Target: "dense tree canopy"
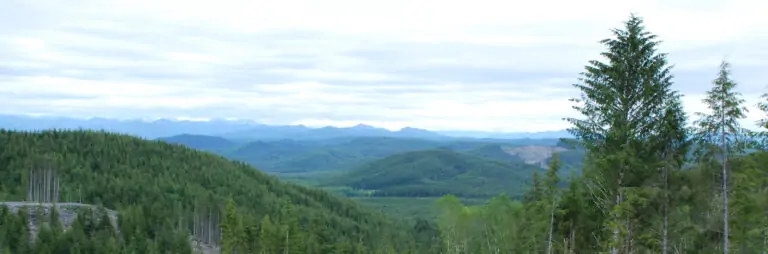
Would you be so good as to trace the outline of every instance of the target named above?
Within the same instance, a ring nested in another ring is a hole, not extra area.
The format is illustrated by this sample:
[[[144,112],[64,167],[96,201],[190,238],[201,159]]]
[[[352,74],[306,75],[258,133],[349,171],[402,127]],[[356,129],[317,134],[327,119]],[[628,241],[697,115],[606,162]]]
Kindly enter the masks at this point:
[[[765,144],[765,135],[751,135],[737,123],[746,110],[725,63],[705,101],[711,112],[700,113],[693,130],[686,128],[687,117],[682,110],[680,94],[672,89],[672,73],[664,54],[655,53],[658,42],[655,36],[646,31],[640,18],[632,15],[623,29],[614,29],[614,37],[602,41],[608,50],[601,54],[607,61],[590,61],[576,87],[581,93],[574,107],[581,114],[581,118],[567,118],[576,141],[571,143],[587,149],[581,176],[573,175],[565,189],[554,191],[551,187],[557,180],[551,172],[546,178],[535,174],[531,188],[521,203],[502,196],[497,197],[485,206],[465,207],[452,195],[437,202],[444,212],[439,224],[444,251],[448,253],[553,253],[726,253],[730,250],[740,253],[766,253],[768,249],[768,168],[768,153],[763,151],[745,156],[744,149],[750,144]],[[698,152],[689,157],[692,140]],[[745,142],[744,137],[753,137],[752,142]],[[762,111],[766,108],[762,102],[758,106]],[[759,121],[759,126],[764,127],[766,121]],[[552,163],[552,172],[558,164]]]
[[[258,229],[259,221],[268,219],[280,235],[288,234],[301,240],[288,243],[281,241],[272,247],[281,249],[288,245],[316,250],[310,253],[329,253],[322,250],[352,248],[359,242],[365,243],[361,248],[368,250],[374,246],[390,245],[395,250],[411,245],[410,237],[397,237],[408,232],[395,230],[399,227],[378,213],[361,207],[353,201],[339,198],[324,191],[281,182],[244,164],[232,162],[218,156],[159,141],[148,141],[128,136],[89,131],[48,131],[33,133],[0,130],[0,198],[6,201],[22,201],[28,199],[29,169],[54,167],[57,171],[60,188],[60,202],[78,202],[101,205],[119,211],[121,234],[115,242],[122,248],[153,248],[166,251],[173,246],[190,246],[173,242],[185,238],[178,235],[203,235],[218,244],[219,231],[194,230],[204,226],[217,227],[223,223],[232,223],[231,214],[223,213],[227,198],[237,205],[238,229],[242,238],[236,243],[251,248],[261,248],[263,244],[257,245],[259,232],[269,229]],[[225,240],[232,229],[222,231]],[[20,249],[13,247],[14,253],[25,253]]]

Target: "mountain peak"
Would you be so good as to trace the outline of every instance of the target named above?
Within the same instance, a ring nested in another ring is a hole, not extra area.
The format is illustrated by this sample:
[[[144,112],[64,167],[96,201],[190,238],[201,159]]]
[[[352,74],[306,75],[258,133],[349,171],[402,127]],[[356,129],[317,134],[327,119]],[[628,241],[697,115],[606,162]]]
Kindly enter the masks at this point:
[[[402,128],[398,131],[405,132],[428,132],[428,130],[416,128],[410,127],[406,127]]]
[[[361,124],[358,124],[352,127],[352,128],[361,129],[372,129],[377,128],[370,125],[359,123]]]

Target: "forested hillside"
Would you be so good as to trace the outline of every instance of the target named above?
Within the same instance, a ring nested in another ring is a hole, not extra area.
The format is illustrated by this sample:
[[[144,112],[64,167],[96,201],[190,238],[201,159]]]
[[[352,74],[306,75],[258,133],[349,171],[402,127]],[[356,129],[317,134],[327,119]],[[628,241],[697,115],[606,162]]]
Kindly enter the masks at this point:
[[[46,243],[47,248],[84,251],[99,249],[98,253],[109,253],[116,248],[129,253],[183,253],[189,250],[189,234],[213,244],[222,244],[237,237],[238,248],[247,248],[249,253],[281,253],[288,247],[298,253],[340,253],[390,251],[402,252],[414,245],[408,232],[376,212],[363,208],[353,201],[339,198],[322,191],[281,182],[245,164],[231,162],[218,156],[159,141],[148,141],[128,136],[89,131],[48,131],[32,133],[0,130],[0,200],[5,201],[18,201],[29,200],[51,202],[55,196],[61,202],[79,202],[100,205],[120,213],[120,235],[105,229],[85,215],[78,225],[83,228],[64,235],[56,230],[51,237],[58,239]],[[14,253],[42,253],[26,244],[29,235],[21,234],[26,212],[16,217],[4,210],[0,246]],[[227,200],[231,200],[230,210],[224,213]],[[87,238],[103,240],[83,242]]]
[[[512,146],[501,144],[489,144],[478,148],[467,151],[468,154],[489,159],[503,161],[514,165],[522,163],[539,166],[545,169],[552,156],[553,152],[559,154],[561,162],[569,168],[580,170],[582,160],[585,154],[583,150],[565,146],[549,145],[528,145]]]
[[[533,172],[542,170],[536,166],[520,162],[513,164],[500,161],[485,159],[468,154],[442,149],[402,153],[369,163],[329,179],[327,185],[344,185],[355,189],[371,191],[370,195],[377,196],[426,197],[450,194],[465,197],[489,197],[504,192],[512,194],[520,193],[525,185],[525,181],[530,179]]]
[[[247,162],[265,171],[280,173],[313,173],[321,171],[349,170],[370,162],[400,153],[441,148],[458,151],[465,151],[478,156],[515,163],[524,160],[520,156],[506,152],[502,149],[517,148],[536,150],[541,148],[550,149],[558,148],[556,139],[521,139],[513,140],[467,139],[430,140],[411,138],[379,137],[349,137],[328,139],[255,141],[242,143],[232,142],[220,137],[197,135],[180,135],[157,139],[173,143],[180,144],[196,149],[213,152],[231,159]],[[581,161],[581,157],[567,162],[575,164]],[[549,152],[543,155],[550,156]]]
[[[221,137],[204,135],[183,134],[181,135],[174,136],[163,138],[157,139],[170,143],[179,144],[183,144],[189,147],[201,150],[216,152],[223,152],[228,150],[237,145],[238,143],[229,140]]]

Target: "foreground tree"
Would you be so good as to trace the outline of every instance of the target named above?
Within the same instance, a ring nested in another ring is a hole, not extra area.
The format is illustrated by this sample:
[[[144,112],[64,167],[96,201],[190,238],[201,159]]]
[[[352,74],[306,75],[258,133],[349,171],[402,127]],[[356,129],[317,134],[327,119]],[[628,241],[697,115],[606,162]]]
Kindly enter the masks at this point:
[[[749,131],[741,127],[738,120],[746,118],[745,114],[749,110],[743,105],[745,100],[741,98],[741,94],[734,91],[737,83],[730,78],[730,63],[723,61],[720,66],[718,77],[713,81],[711,90],[707,92],[707,97],[702,100],[707,106],[710,111],[705,113],[701,112],[695,114],[700,118],[693,123],[697,129],[695,136],[699,146],[696,156],[710,158],[715,155],[719,156],[722,166],[722,180],[721,185],[723,224],[723,253],[729,253],[728,198],[728,158],[737,155],[743,154],[745,150],[745,138]]]
[[[222,253],[227,254],[237,253],[241,251],[242,246],[245,245],[242,242],[244,234],[240,218],[234,201],[230,198],[227,201],[223,224],[222,227],[222,243],[221,245]]]
[[[608,51],[601,54],[608,62],[592,60],[581,75],[581,84],[573,85],[581,91],[580,98],[570,100],[576,103],[574,107],[584,118],[565,118],[573,126],[568,130],[588,152],[584,172],[587,183],[592,192],[595,203],[601,205],[604,215],[610,213],[611,217],[607,223],[612,232],[612,240],[609,246],[611,253],[619,253],[622,232],[626,231],[622,217],[627,217],[624,211],[631,210],[622,205],[625,188],[641,186],[643,180],[653,178],[655,170],[650,170],[648,160],[654,159],[647,156],[639,156],[651,135],[655,135],[665,111],[668,101],[679,99],[671,95],[672,76],[666,58],[666,54],[657,53],[656,48],[659,43],[655,36],[646,31],[641,18],[633,15],[625,23],[624,29],[613,29],[615,38],[605,39],[600,42],[608,47]]]
[[[669,182],[672,171],[676,171],[682,168],[690,147],[690,142],[688,139],[688,131],[686,127],[687,117],[682,107],[679,94],[673,92],[670,97],[665,106],[664,114],[660,122],[660,128],[656,130],[656,134],[654,138],[650,140],[651,145],[648,154],[652,154],[658,158],[660,171],[662,172],[661,177],[662,192],[661,196],[662,216],[663,216],[662,223],[661,249],[662,254],[668,253],[669,249],[669,224],[670,196],[671,192]]]
[[[763,112],[763,117],[755,122],[759,130],[757,131],[751,132],[751,137],[750,139],[752,147],[764,151],[768,150],[768,132],[768,93],[765,93],[760,96],[760,101],[755,105],[759,111]]]
[[[550,219],[548,228],[547,249],[547,254],[551,254],[553,250],[553,233],[555,225],[555,214],[557,210],[557,203],[559,194],[558,187],[560,180],[558,174],[561,164],[558,153],[554,152],[552,156],[547,173],[547,179],[546,184],[547,190],[547,197],[551,200],[550,215]]]

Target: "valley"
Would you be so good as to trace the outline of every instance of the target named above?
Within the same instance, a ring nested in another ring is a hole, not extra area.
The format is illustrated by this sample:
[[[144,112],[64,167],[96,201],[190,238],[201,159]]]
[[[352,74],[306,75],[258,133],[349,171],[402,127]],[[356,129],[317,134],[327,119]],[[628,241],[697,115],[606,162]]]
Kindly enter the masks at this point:
[[[561,176],[566,177],[572,169],[577,172],[584,152],[566,147],[557,139],[520,139],[504,140],[460,139],[436,140],[384,137],[351,137],[327,139],[235,142],[222,137],[186,134],[158,139],[164,141],[218,154],[231,159],[246,162],[281,179],[312,187],[317,187],[350,198],[405,218],[432,218],[436,215],[431,213],[434,199],[447,194],[455,195],[469,203],[478,204],[501,192],[519,198],[529,184],[534,173],[543,174],[553,152],[562,154],[564,169]],[[422,200],[422,202],[413,202],[409,199]]]
[[[529,139],[491,140],[460,138],[437,140],[410,138],[376,137],[358,137],[352,136],[340,138],[303,140],[299,139],[292,139],[237,142],[216,136],[182,134],[175,136],[158,138],[158,140],[184,145],[191,148],[215,153],[231,159],[249,163],[265,171],[284,174],[289,173],[311,173],[317,171],[330,171],[347,170],[384,157],[406,152],[434,149],[448,149],[477,155],[503,161],[531,160],[532,164],[543,164],[551,153],[543,152],[535,152],[540,150],[545,151],[558,150],[558,152],[570,150],[558,145],[559,139]],[[485,155],[483,149],[504,154],[494,155]],[[519,155],[516,151],[531,151]],[[576,163],[581,159],[576,159],[568,162]]]
[[[606,49],[585,65],[573,90],[581,93],[569,100],[575,113],[562,118],[568,125],[566,137],[562,131],[528,133],[525,139],[511,133],[433,131],[409,127],[393,130],[361,124],[350,127],[287,125],[266,125],[247,120],[214,120],[204,121],[88,119],[80,120],[28,116],[0,117],[0,253],[27,254],[93,253],[112,254],[220,253],[225,254],[364,254],[651,253],[768,253],[768,93],[762,95],[759,102],[749,106],[736,88],[729,61],[722,61],[708,91],[702,94],[702,106],[692,113],[685,110],[682,90],[677,87],[667,53],[657,52],[661,41],[646,29],[643,19],[632,13],[622,26],[611,30],[612,36],[599,42]],[[233,101],[230,107],[209,107],[221,113],[237,110],[275,122],[284,109],[301,103],[304,112],[277,122],[295,123],[316,114],[313,107],[333,108],[309,103],[326,84],[304,83],[285,90],[299,90],[297,97],[281,98],[251,91],[241,102],[221,90],[193,88],[195,93],[219,93],[218,97],[194,97],[173,86],[153,90],[156,94],[177,92],[189,100],[143,97],[148,101],[130,105],[129,110],[162,111],[168,106],[190,109],[212,101]],[[501,104],[464,111],[466,116],[480,116],[459,124],[487,124],[496,109],[514,109]],[[459,111],[450,99],[431,99],[416,107],[432,111]],[[404,108],[394,115],[411,115],[410,121],[432,122],[433,127],[443,122]],[[740,126],[750,109],[760,113],[754,128]],[[374,115],[364,105],[333,89],[351,104],[339,104]],[[500,124],[526,123],[533,127],[544,112]],[[136,94],[132,90],[110,92],[110,104]],[[473,100],[524,100],[483,94]],[[273,106],[256,107],[251,101],[273,99]],[[36,104],[11,100],[16,110]],[[401,104],[419,97],[386,98]],[[73,109],[60,102],[52,105],[62,112]],[[522,103],[520,109],[545,111]],[[456,91],[456,100],[470,92]],[[23,87],[35,87],[41,83],[30,82]]]

